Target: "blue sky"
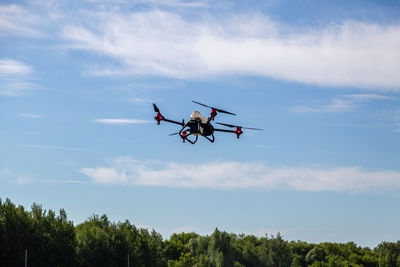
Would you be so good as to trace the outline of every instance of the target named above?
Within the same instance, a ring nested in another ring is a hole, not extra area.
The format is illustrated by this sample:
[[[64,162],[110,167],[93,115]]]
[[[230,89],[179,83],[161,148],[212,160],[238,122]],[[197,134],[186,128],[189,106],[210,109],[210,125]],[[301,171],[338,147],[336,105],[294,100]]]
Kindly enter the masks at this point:
[[[400,240],[399,222],[400,188],[400,25],[398,1],[235,1],[127,0],[35,1],[3,1],[0,8],[0,196],[27,207],[36,202],[49,209],[65,208],[70,219],[79,224],[93,213],[106,214],[114,221],[127,219],[139,226],[154,228],[167,238],[173,232],[188,231],[209,234],[217,227],[226,231],[260,235],[282,233],[287,240],[354,242],[364,246],[375,246],[381,241]],[[238,141],[234,135],[217,133],[214,145],[203,139],[195,145],[183,144],[177,136],[167,136],[179,129],[163,122],[157,127],[151,103],[156,103],[167,118],[186,121],[194,108],[207,115],[210,110],[194,104],[193,100],[233,112],[238,116],[219,114],[216,121],[265,129],[261,132],[246,131]]]

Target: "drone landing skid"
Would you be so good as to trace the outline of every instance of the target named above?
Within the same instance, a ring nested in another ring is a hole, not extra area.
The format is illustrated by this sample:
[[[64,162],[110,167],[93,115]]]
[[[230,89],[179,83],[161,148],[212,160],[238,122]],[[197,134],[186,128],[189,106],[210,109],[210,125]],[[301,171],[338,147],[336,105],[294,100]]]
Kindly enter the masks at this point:
[[[203,137],[204,137],[212,143],[215,141],[215,138],[213,134],[212,135],[211,134],[212,138],[211,140],[208,136],[203,135]]]
[[[199,135],[195,135],[195,139],[193,141],[188,138],[188,137],[193,134],[191,133],[187,135],[182,133],[182,132],[183,131],[179,132],[179,136],[180,135],[184,144],[185,143],[186,139],[189,143],[194,144],[198,141],[198,137]],[[204,137],[212,143],[215,141],[215,138],[213,134],[212,133],[212,138],[207,137],[209,136],[201,135],[202,136]]]
[[[198,136],[196,136],[194,141],[190,141],[192,140],[187,139],[191,144],[195,144],[197,142],[198,138]]]
[[[187,138],[187,135],[184,139],[183,137],[183,141],[184,143],[186,139],[189,143],[194,144],[197,142],[198,138],[198,136],[195,137],[194,141],[191,140]]]
[[[186,124],[177,134],[182,138],[182,142],[185,143],[186,139],[189,143],[194,144],[197,142],[198,138],[197,134],[195,138],[193,141],[188,138],[188,137],[192,135],[192,133],[187,134],[187,130],[184,130],[186,126]]]
[[[197,134],[193,142],[192,140],[191,140],[187,138],[190,135],[186,136],[184,137],[186,138],[182,138],[184,143],[186,139],[189,143],[194,144],[196,143],[198,139],[198,135]],[[202,135],[200,135],[204,137],[212,143],[215,141],[215,138],[213,134],[212,135],[211,134],[212,138],[207,137],[209,136]]]

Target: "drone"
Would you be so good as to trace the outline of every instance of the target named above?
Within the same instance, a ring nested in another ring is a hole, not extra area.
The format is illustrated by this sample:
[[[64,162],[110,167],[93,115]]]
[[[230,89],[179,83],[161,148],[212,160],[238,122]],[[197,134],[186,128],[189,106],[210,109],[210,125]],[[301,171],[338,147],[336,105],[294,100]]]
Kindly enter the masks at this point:
[[[261,130],[263,129],[245,127],[223,123],[217,122],[215,123],[217,124],[232,128],[236,128],[235,130],[223,129],[219,129],[215,128],[211,123],[215,118],[217,116],[218,112],[235,116],[236,114],[217,108],[213,107],[194,101],[192,102],[205,107],[211,109],[210,116],[207,118],[200,114],[200,112],[196,110],[190,115],[190,119],[186,124],[183,118],[182,122],[181,122],[168,119],[163,116],[160,111],[156,104],[153,103],[154,112],[156,112],[156,116],[153,118],[157,121],[157,125],[160,125],[160,122],[163,121],[170,123],[176,124],[181,126],[180,131],[175,133],[170,134],[170,136],[175,135],[179,135],[184,143],[187,141],[192,144],[195,144],[197,141],[199,136],[202,136],[212,143],[215,141],[214,132],[219,132],[234,133],[238,139],[242,133],[243,135],[243,129],[254,130]],[[190,139],[189,136],[194,136],[194,138]]]

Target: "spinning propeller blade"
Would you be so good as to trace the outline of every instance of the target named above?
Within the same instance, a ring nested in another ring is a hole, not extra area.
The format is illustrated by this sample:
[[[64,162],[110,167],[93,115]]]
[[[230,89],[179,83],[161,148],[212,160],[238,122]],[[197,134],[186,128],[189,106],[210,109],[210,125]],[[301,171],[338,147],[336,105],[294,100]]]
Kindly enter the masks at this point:
[[[228,124],[216,122],[218,124],[233,128],[238,127],[242,128],[243,129],[258,130],[262,130],[264,129],[256,128],[252,128],[239,126]]]
[[[209,106],[195,101],[191,101],[202,106],[206,106],[204,107],[212,108]]]
[[[237,126],[223,123],[215,122],[218,124],[233,128]]]
[[[219,109],[215,109],[219,112],[222,113],[230,114],[231,115],[235,115],[236,117],[236,114],[223,110]]]
[[[236,115],[236,114],[220,109],[213,107],[211,107],[207,105],[200,103],[196,101],[191,101],[199,105],[213,109],[214,109],[219,112],[228,114],[232,115]]]
[[[168,135],[171,136],[179,134],[179,132],[174,133]]]
[[[153,107],[155,112],[160,113],[160,111],[156,105],[156,104],[153,103]]]
[[[242,129],[256,130],[258,130],[262,131],[264,129],[258,128],[252,128],[246,127],[242,127]]]

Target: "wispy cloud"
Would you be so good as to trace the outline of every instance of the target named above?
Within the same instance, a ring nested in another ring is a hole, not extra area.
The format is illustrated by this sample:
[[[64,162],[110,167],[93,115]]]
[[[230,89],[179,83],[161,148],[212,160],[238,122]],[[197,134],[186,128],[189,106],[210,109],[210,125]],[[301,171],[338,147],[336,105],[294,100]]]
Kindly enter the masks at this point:
[[[381,100],[393,100],[397,98],[395,98],[390,96],[374,94],[346,94],[348,95],[343,95],[342,97],[350,99],[357,101],[364,101]]]
[[[30,76],[33,72],[33,68],[25,63],[21,62],[11,59],[0,59],[0,95],[9,96],[19,96],[29,94],[33,90],[39,89],[39,86],[29,80],[31,80]]]
[[[41,32],[38,29],[38,25],[42,24],[42,21],[39,15],[35,14],[24,8],[18,5],[0,5],[0,35],[12,35],[21,36],[38,37],[42,36]]]
[[[400,172],[387,170],[379,171],[367,171],[355,166],[351,167],[323,168],[309,167],[273,168],[263,163],[225,162],[214,162],[203,164],[187,164],[167,162],[145,161],[136,160],[129,157],[119,157],[111,161],[109,166],[92,168],[82,168],[81,172],[89,177],[96,183],[110,185],[153,186],[187,188],[239,189],[262,190],[271,190],[275,189],[284,190],[317,191],[355,192],[368,192],[382,190],[400,190]]]
[[[26,148],[41,149],[45,149],[62,150],[78,151],[82,151],[86,149],[81,148],[73,147],[57,146],[49,145],[42,145],[24,144],[20,144],[22,145],[17,145],[17,147]]]
[[[303,113],[308,112],[314,112],[333,113],[348,112],[353,110],[354,108],[354,104],[353,102],[349,100],[339,99],[332,99],[330,103],[324,105],[310,106],[296,106],[292,108],[291,107],[291,111]]]
[[[31,67],[21,62],[15,60],[9,59],[0,59],[0,75],[26,75],[32,73],[33,71]]]
[[[29,113],[19,113],[18,115],[23,117],[32,118],[36,119],[41,118],[41,115],[37,114]]]
[[[46,25],[52,25],[51,30],[58,31],[62,47],[92,52],[110,59],[114,63],[107,67],[89,67],[85,72],[94,75],[143,75],[169,77],[181,79],[206,79],[229,75],[251,75],[325,86],[348,86],[382,90],[393,90],[400,91],[400,78],[398,74],[400,70],[400,26],[351,21],[346,21],[321,28],[306,28],[302,29],[297,26],[285,25],[260,12],[252,12],[232,13],[232,9],[227,9],[224,17],[216,16],[206,12],[200,12],[195,16],[189,16],[178,7],[215,8],[215,3],[210,1],[149,0],[126,1],[122,0],[107,2],[100,0],[93,0],[83,5],[75,12],[54,1],[50,4],[38,3],[43,8],[30,10],[18,5],[0,5],[0,35],[41,36],[46,30]],[[123,8],[123,4],[136,5],[147,4],[147,9],[131,9]],[[10,86],[10,90],[3,90],[2,94],[13,95],[12,87],[28,87],[27,83]],[[113,5],[113,8],[104,8],[105,4]]]
[[[336,113],[349,112],[354,110],[360,103],[364,103],[377,100],[391,100],[396,99],[389,96],[374,94],[353,94],[351,95],[343,95],[339,97],[333,98],[330,103],[321,105],[307,106],[296,106],[291,108],[291,111],[295,112],[304,113],[309,112],[332,113]]]
[[[393,132],[400,133],[400,123],[397,123],[397,127],[399,127],[397,129],[393,130]]]
[[[51,184],[86,184],[90,183],[90,181],[80,180],[41,180],[40,183]]]
[[[30,95],[33,91],[39,90],[41,88],[36,84],[31,82],[17,81],[17,79],[9,79],[5,80],[5,81],[0,79],[0,95],[13,97]]]
[[[32,180],[30,177],[18,177],[18,179],[17,177],[15,181],[16,183],[16,184],[20,185],[24,185],[29,183],[33,181]]]
[[[140,104],[147,104],[155,102],[158,102],[162,100],[159,99],[153,100],[149,98],[143,98],[133,97],[135,98],[130,98],[129,101],[133,103]]]
[[[18,185],[24,185],[32,182],[33,180],[32,176],[29,174],[23,174],[17,173],[10,169],[6,168],[4,169],[0,169],[0,179],[5,180],[7,180]]]
[[[123,125],[136,124],[140,124],[149,123],[152,121],[146,120],[135,119],[117,118],[113,119],[109,118],[103,118],[99,119],[95,119],[94,121],[98,123],[104,124],[117,125]]]
[[[387,26],[351,21],[329,26],[323,29],[298,29],[283,25],[263,14],[243,14],[227,15],[224,19],[208,16],[203,19],[188,19],[178,14],[160,10],[153,11],[124,13],[113,10],[108,12],[87,13],[92,23],[71,24],[64,27],[60,36],[70,43],[72,49],[92,51],[118,61],[121,68],[91,70],[94,75],[154,75],[184,79],[199,79],[225,75],[253,75],[327,86],[349,86],[388,90],[400,90],[400,52],[400,26]]]
[[[87,2],[95,3],[100,4],[105,4],[112,5],[119,4],[123,5],[130,4],[128,5],[141,4],[147,4],[145,5],[160,7],[160,6],[173,7],[199,8],[204,8],[209,7],[211,3],[208,2],[210,1],[194,1],[188,0],[190,1],[174,0],[115,0],[111,1],[103,0],[87,0]]]

